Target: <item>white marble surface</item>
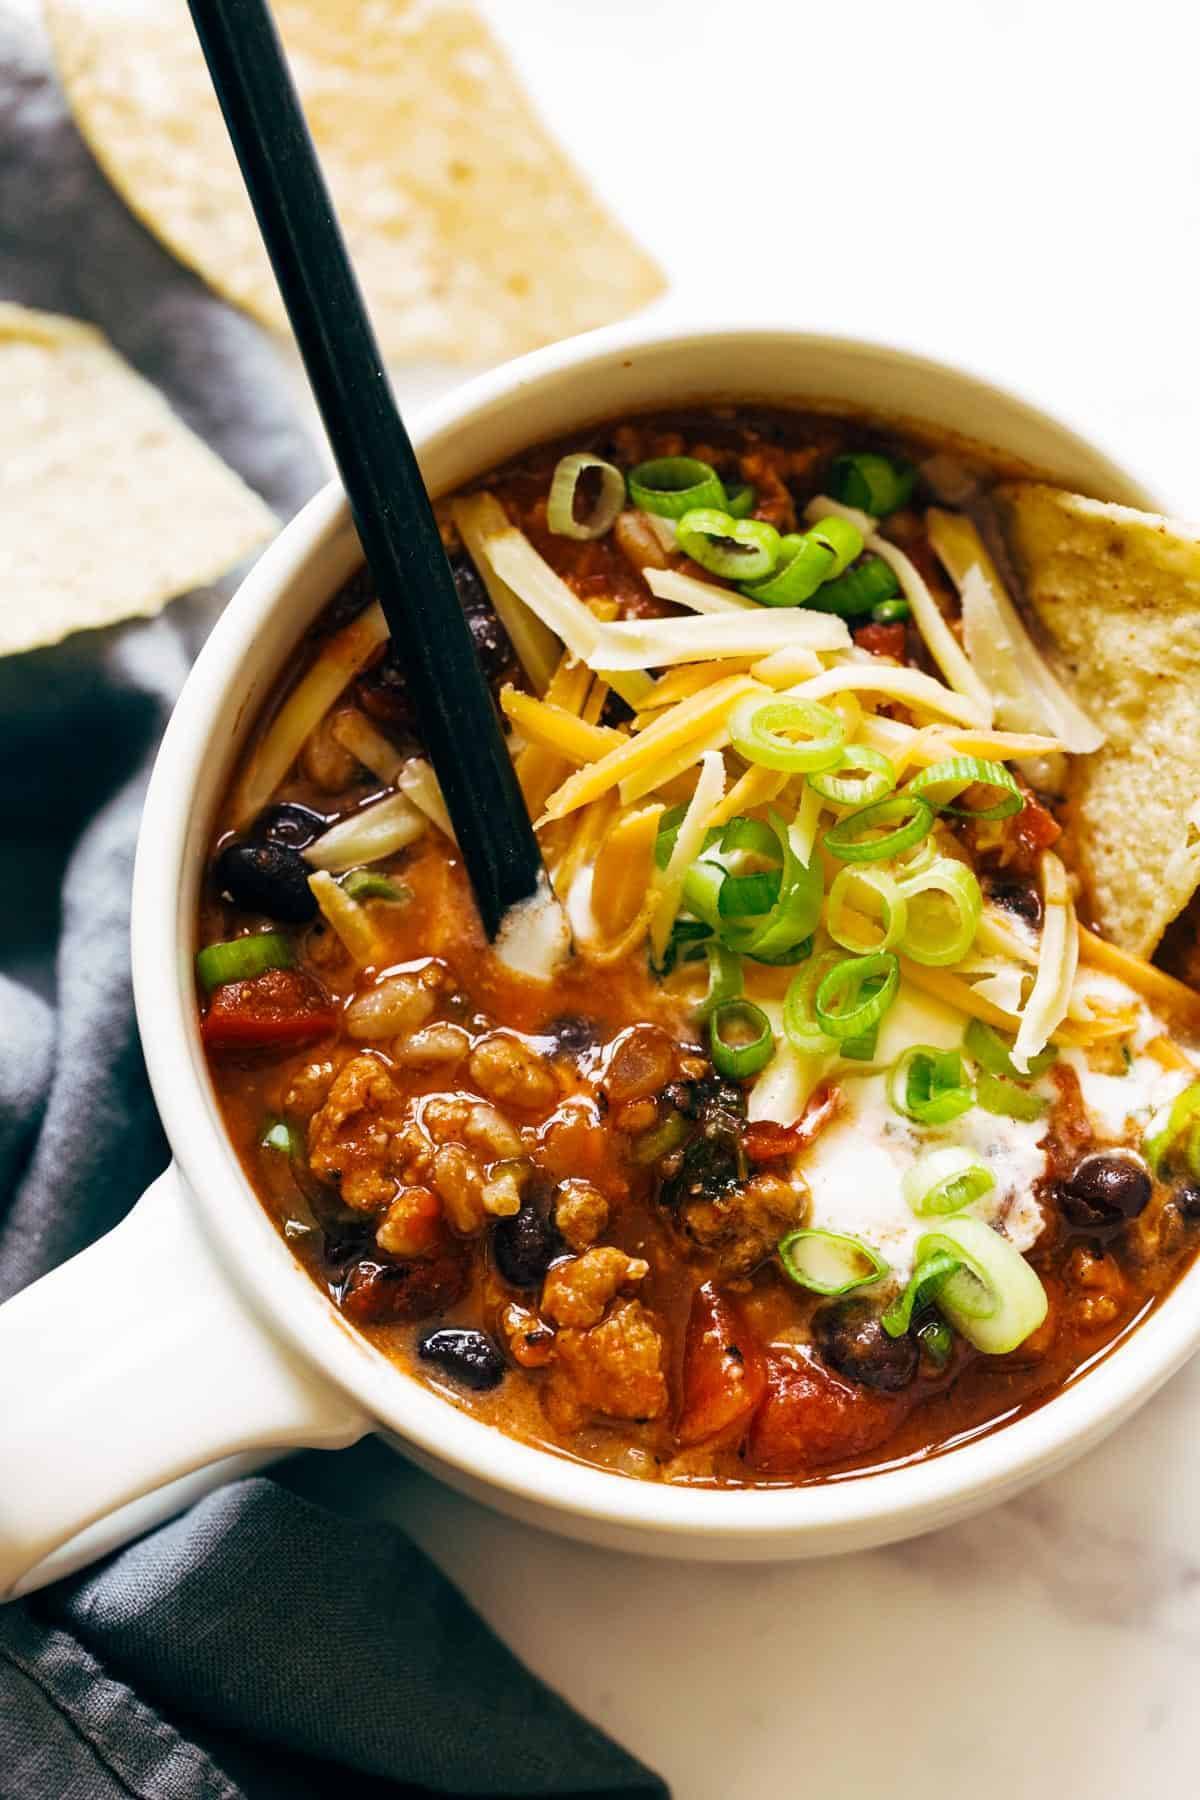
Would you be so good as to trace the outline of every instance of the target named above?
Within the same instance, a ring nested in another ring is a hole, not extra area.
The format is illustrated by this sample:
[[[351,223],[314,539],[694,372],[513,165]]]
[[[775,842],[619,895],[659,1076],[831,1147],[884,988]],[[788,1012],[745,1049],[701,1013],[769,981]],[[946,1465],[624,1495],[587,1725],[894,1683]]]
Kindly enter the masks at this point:
[[[1200,514],[1200,376],[1194,331],[1200,272],[1200,148],[1194,79],[1200,31],[1194,12],[1168,0],[1116,5],[1112,0],[862,0],[845,10],[723,0],[491,0],[490,8],[546,114],[672,276],[667,307],[779,318],[879,335],[937,352],[1019,385],[1105,441],[1181,509]],[[883,1792],[898,1800],[964,1790],[976,1800],[1195,1791],[1194,1704],[1200,1673],[1200,1368],[1192,1367],[1114,1438],[1067,1473],[971,1523],[904,1546],[823,1563],[742,1569],[661,1563],[573,1546],[488,1513],[369,1449],[307,1474],[406,1524],[506,1638],[543,1676],[670,1778],[678,1800],[781,1800],[796,1793],[851,1800]],[[398,374],[406,394],[439,378]]]

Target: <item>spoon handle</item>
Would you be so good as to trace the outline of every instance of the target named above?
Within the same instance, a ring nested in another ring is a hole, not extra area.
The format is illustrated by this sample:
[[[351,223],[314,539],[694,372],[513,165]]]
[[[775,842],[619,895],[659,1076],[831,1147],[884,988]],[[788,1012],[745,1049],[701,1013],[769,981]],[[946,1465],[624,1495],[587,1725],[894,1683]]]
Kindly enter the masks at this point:
[[[489,938],[494,937],[508,908],[535,891],[543,867],[540,855],[409,437],[401,418],[266,0],[189,0],[189,6],[243,176],[390,629],[408,676],[422,736],[438,776]]]

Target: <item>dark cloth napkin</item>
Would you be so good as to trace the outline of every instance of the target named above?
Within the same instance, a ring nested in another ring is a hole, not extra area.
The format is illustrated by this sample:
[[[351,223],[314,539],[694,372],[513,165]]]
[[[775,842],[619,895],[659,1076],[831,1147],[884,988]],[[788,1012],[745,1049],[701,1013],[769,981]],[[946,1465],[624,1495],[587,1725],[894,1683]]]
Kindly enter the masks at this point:
[[[265,1478],[231,1485],[99,1566],[0,1612],[0,1800],[228,1800],[331,1795],[665,1796],[664,1786],[525,1671],[420,1552],[394,1528],[340,1516]],[[60,646],[0,662],[0,1299],[6,1297],[113,1226],[167,1160],[134,1029],[128,952],[129,890],[135,839],[149,763],[193,651],[226,594],[224,590],[188,597],[161,619],[79,636]],[[223,307],[155,245],[108,190],[71,123],[49,73],[40,37],[0,12],[0,297],[77,316],[99,325],[134,366],[158,384],[181,414],[286,517],[320,481],[320,459],[296,421],[276,351],[250,323]]]

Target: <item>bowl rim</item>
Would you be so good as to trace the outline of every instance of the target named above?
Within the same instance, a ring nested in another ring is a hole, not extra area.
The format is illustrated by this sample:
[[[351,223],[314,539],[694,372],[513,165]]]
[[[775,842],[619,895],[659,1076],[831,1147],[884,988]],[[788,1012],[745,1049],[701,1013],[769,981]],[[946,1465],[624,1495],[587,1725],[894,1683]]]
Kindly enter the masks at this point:
[[[1153,1393],[1200,1344],[1200,1309],[1187,1303],[1200,1284],[1199,1261],[1126,1339],[1034,1412],[921,1460],[798,1486],[726,1490],[637,1481],[518,1440],[473,1417],[399,1369],[348,1324],[293,1256],[243,1173],[207,1082],[195,1017],[187,920],[195,887],[185,867],[191,808],[178,800],[196,789],[206,756],[222,731],[234,734],[249,702],[231,700],[240,671],[261,661],[260,636],[316,559],[351,528],[340,484],[332,480],[292,519],[247,575],[198,656],[167,728],[147,793],[134,873],[132,930],[135,1002],[150,1079],[166,1132],[197,1209],[235,1284],[273,1331],[368,1411],[372,1421],[467,1482],[482,1484],[542,1513],[548,1508],[568,1534],[574,1519],[712,1543],[804,1541],[823,1549],[882,1541],[959,1515],[1058,1467],[1111,1429]],[[602,329],[531,354],[467,382],[423,411],[414,435],[420,452],[498,402],[517,405],[538,384],[624,351],[652,354],[691,341],[712,344],[780,340],[882,354],[1003,401],[1111,471],[1114,488],[1153,505],[1143,485],[1099,446],[1004,384],[883,340],[760,323],[720,325],[651,318]]]

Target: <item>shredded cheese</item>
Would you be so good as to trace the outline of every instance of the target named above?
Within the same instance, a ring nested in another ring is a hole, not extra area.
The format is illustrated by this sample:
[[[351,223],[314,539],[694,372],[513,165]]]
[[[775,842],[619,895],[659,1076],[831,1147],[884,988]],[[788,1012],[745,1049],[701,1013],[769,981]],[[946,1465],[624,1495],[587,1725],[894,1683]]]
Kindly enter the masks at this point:
[[[406,760],[390,741],[379,732],[361,712],[348,709],[334,716],[330,731],[336,741],[382,782],[394,787]]]
[[[496,571],[488,556],[488,541],[509,528],[506,514],[493,495],[482,493],[462,497],[452,502],[451,513],[464,544],[483,581],[494,608],[537,695],[544,695],[553,675],[558,658],[558,646],[551,630]]]
[[[546,802],[543,818],[561,818],[628,778],[663,764],[670,754],[715,726],[723,726],[733,705],[747,694],[766,692],[747,677],[731,677],[668,710],[655,722],[632,738],[614,734],[621,739],[605,756],[570,777]]]
[[[1047,849],[1040,858],[1040,874],[1043,903],[1043,921],[1038,965],[1031,993],[1022,1012],[1020,1025],[1011,1054],[1014,1065],[1020,1073],[1027,1073],[1030,1058],[1040,1052],[1066,1016],[1079,953],[1079,942],[1075,913],[1066,871],[1060,859]]]
[[[747,654],[764,655],[773,650],[797,645],[814,650],[831,651],[848,648],[851,641],[845,622],[836,616],[791,609],[771,610],[756,608],[743,612],[682,618],[625,620],[604,627],[600,647],[586,656],[593,666],[613,670],[656,667]]]
[[[1200,994],[1164,971],[1101,938],[1080,923],[1078,927],[1080,954],[1083,961],[1112,975],[1141,996],[1153,1007],[1200,1030]]]
[[[732,612],[753,612],[758,610],[754,602],[732,591],[669,568],[660,569],[647,567],[643,572],[647,584],[655,596],[702,614],[720,614]]]
[[[484,531],[479,543],[484,562],[565,645],[572,654],[591,663],[604,629],[594,613],[578,598],[538,552],[524,534],[509,524],[502,508],[495,502],[500,518]]]
[[[300,853],[315,868],[338,873],[388,857],[413,842],[427,830],[428,819],[403,793],[391,793],[337,823]]]
[[[650,938],[654,961],[661,964],[668,940],[680,906],[685,876],[702,851],[706,830],[716,821],[715,816],[724,792],[726,777],[723,756],[717,751],[708,751],[702,756],[700,773],[692,799],[680,825],[666,869],[658,874],[656,900],[650,927]]]
[[[943,715],[965,725],[974,726],[985,722],[978,714],[974,701],[949,689],[933,678],[918,670],[889,665],[873,657],[869,663],[848,662],[834,666],[786,691],[790,695],[811,699],[820,699],[846,692],[874,692],[907,705]]]
[[[289,770],[303,746],[347,686],[388,638],[388,627],[381,607],[377,601],[330,639],[283,704],[251,758],[233,793],[232,822],[237,830],[245,826],[263,809]]]
[[[594,762],[629,741],[623,732],[588,722],[565,709],[506,686],[501,690],[501,708],[528,743],[553,751],[572,764]]]
[[[409,759],[398,774],[397,785],[416,807],[452,842],[457,844],[457,839],[439,782],[429,762],[420,757]]]
[[[342,942],[357,965],[361,967],[377,965],[382,959],[382,948],[370,919],[369,910],[350,898],[327,870],[320,870],[309,877],[309,886],[324,918]]]

